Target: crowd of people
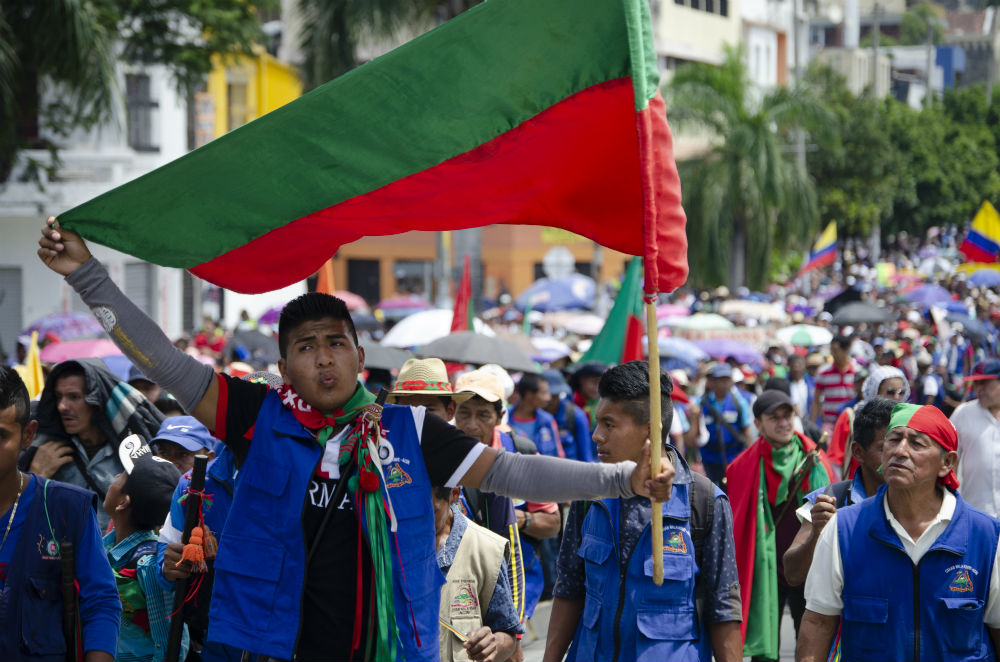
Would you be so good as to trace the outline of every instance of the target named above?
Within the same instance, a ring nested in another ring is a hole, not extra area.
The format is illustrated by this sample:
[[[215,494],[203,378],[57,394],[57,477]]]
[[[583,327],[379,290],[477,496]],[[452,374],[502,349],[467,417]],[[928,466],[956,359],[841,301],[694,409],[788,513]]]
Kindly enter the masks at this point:
[[[544,660],[777,660],[786,604],[794,625],[798,659],[993,659],[1000,642],[997,562],[1000,504],[993,481],[1000,430],[1000,299],[954,275],[939,282],[979,325],[952,323],[927,306],[892,300],[892,322],[832,326],[832,315],[804,310],[824,295],[782,292],[789,313],[830,328],[832,340],[811,345],[768,342],[757,362],[726,355],[692,365],[666,365],[660,380],[662,438],[651,440],[649,364],[555,363],[537,373],[510,374],[499,365],[455,366],[434,358],[409,359],[380,396],[366,388],[365,347],[342,300],[312,292],[287,303],[277,324],[279,359],[271,371],[230,363],[222,330],[208,327],[184,348],[172,342],[118,289],[78,236],[46,221],[39,257],[74,288],[136,368],[128,381],[117,378],[99,359],[77,359],[52,366],[34,403],[15,369],[0,367],[0,658],[122,660],[204,659],[523,660],[522,638],[540,601],[552,600]],[[886,299],[861,261],[838,274],[863,297]],[[673,302],[695,311],[719,310],[728,292],[679,292]],[[902,238],[892,242],[900,273],[923,247]],[[650,443],[664,449],[660,468],[650,469]],[[653,523],[653,502],[662,502],[662,523]]]

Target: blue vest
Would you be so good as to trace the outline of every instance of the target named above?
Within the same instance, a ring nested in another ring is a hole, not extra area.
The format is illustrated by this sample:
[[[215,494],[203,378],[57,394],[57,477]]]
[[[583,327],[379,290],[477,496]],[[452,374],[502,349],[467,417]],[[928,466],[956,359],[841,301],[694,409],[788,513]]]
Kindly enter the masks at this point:
[[[61,563],[55,550],[40,544],[51,540],[54,532],[57,540],[81,541],[91,514],[97,497],[93,493],[75,486],[37,477],[31,506],[20,533],[10,565],[11,569],[6,582],[6,608],[0,615],[0,659],[66,660],[66,645],[62,625]],[[44,482],[49,482],[47,494],[43,499]],[[112,587],[111,568],[107,566],[108,577]],[[45,498],[48,502],[48,519],[45,510]],[[48,528],[50,518],[53,529]]]
[[[315,440],[282,403],[276,391],[269,392],[260,410],[248,456],[241,468],[232,505],[215,563],[215,576],[208,639],[258,653],[291,660],[298,637],[301,603],[306,571],[306,551],[302,527],[302,510],[310,480],[322,452]],[[416,428],[409,407],[388,405],[383,408],[382,422],[390,448],[382,468],[398,523],[396,538],[404,561],[393,551],[394,604],[403,657],[408,661],[433,660],[439,656],[438,623],[440,588],[445,581],[437,565],[430,481],[424,464]]]
[[[700,450],[703,462],[714,464],[728,464],[744,449],[743,445],[733,436],[722,422],[716,420],[712,409],[709,405],[709,393],[705,393],[701,404],[703,417],[709,436],[709,441]],[[741,431],[749,422],[742,419],[741,408],[737,402],[736,398],[744,399],[739,395],[735,395],[731,390],[721,402],[713,402],[715,409],[725,418],[729,421],[732,428],[737,431]],[[719,441],[720,434],[724,443],[725,455],[720,452]]]
[[[653,561],[651,549],[651,527],[647,524],[621,573],[619,542],[620,502],[615,498],[595,502],[586,515],[582,528],[582,541],[578,553],[586,562],[586,598],[583,613],[566,662],[626,660],[647,661],[708,660],[711,655],[705,624],[701,622],[696,610],[695,589],[698,572],[690,530],[689,484],[674,484],[670,501],[664,503],[663,522],[663,553],[664,579],[662,587],[653,583]]]
[[[535,444],[539,454],[555,457],[559,456],[556,435],[558,426],[553,415],[542,409],[536,409],[532,433],[528,436]],[[513,429],[522,432],[514,422],[513,418],[515,407],[510,407],[510,424]]]
[[[886,488],[883,484],[875,497],[838,511],[837,530],[844,570],[843,609],[841,631],[842,660],[994,660],[994,650],[983,621],[991,573],[1000,533],[1000,522],[966,504],[957,492],[955,513],[947,527],[915,567],[884,514],[883,504]]]

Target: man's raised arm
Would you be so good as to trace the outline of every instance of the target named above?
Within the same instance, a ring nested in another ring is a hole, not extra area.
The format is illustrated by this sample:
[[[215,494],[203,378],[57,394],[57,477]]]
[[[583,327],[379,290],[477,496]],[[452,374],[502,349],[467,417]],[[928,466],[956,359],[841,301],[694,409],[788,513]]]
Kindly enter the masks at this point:
[[[213,370],[175,347],[159,327],[130,301],[111,280],[106,270],[91,254],[84,241],[77,233],[62,228],[54,217],[49,217],[42,228],[38,254],[45,265],[65,278],[91,309],[111,338],[129,359],[150,379],[173,394],[181,405],[210,429],[214,430],[219,391]]]

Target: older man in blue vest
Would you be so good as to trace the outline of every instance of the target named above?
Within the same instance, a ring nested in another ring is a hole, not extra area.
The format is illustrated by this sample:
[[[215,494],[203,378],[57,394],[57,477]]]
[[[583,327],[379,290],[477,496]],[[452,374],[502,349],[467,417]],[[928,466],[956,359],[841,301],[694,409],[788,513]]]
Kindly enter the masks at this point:
[[[847,660],[994,660],[1000,639],[1000,585],[997,556],[1000,521],[967,505],[959,494],[955,475],[957,434],[950,422],[934,407],[899,403],[894,407],[881,457],[886,483],[874,497],[836,512],[820,535],[806,585],[807,610],[802,623],[796,659],[817,662],[826,659],[840,622],[842,659]]]

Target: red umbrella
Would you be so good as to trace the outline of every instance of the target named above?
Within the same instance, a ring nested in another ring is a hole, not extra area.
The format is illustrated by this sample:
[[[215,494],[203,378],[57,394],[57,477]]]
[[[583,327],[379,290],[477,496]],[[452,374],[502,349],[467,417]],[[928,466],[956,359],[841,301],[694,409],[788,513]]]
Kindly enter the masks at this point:
[[[43,348],[40,353],[40,359],[47,363],[58,363],[66,360],[86,358],[102,358],[110,356],[122,355],[122,353],[114,343],[106,339],[95,339],[91,340],[81,340],[52,343]]]

